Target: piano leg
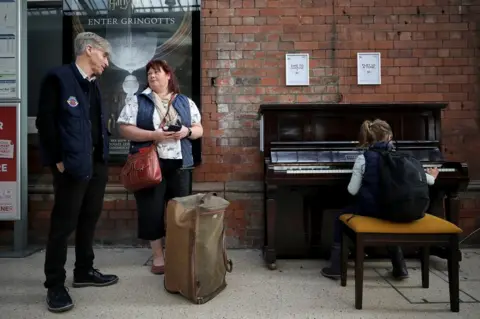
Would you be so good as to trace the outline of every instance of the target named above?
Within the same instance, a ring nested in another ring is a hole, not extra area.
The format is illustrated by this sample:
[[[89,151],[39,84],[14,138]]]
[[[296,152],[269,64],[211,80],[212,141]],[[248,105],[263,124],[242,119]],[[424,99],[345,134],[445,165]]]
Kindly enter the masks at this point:
[[[273,193],[275,189],[272,189],[272,187],[268,187],[267,193],[266,208],[266,216],[265,225],[267,230],[265,239],[266,243],[264,249],[263,256],[268,268],[271,270],[275,270],[277,268],[276,265],[275,237],[276,208],[276,201]]]
[[[458,194],[459,193],[448,193],[447,196],[445,204],[445,211],[446,219],[454,224],[458,226],[459,224],[460,204],[460,200]]]
[[[445,200],[445,219],[450,222],[458,226],[459,224],[460,205],[460,201],[458,193],[447,193]],[[431,247],[431,255],[433,255],[443,259],[448,259],[449,254],[446,248],[442,247],[438,247],[434,246],[435,247]],[[459,250],[456,252],[458,256],[458,260],[461,261],[463,256]]]

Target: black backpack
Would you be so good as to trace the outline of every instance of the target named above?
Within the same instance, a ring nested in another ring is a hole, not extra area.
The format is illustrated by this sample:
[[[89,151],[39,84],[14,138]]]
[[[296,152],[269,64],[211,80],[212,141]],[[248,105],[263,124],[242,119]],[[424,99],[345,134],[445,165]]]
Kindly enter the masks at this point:
[[[380,154],[379,167],[379,179],[380,195],[379,206],[381,218],[394,222],[410,222],[424,217],[430,201],[429,196],[429,188],[427,183],[426,174],[420,161],[408,154],[394,151],[375,151]]]

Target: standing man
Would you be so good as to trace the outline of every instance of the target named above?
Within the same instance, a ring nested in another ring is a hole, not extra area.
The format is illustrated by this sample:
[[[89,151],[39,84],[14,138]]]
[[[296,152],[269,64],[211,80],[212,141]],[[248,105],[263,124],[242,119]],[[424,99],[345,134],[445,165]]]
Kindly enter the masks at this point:
[[[52,169],[54,194],[55,198],[51,218],[44,270],[46,277],[44,285],[48,290],[47,295],[48,309],[53,312],[63,312],[73,308],[73,302],[65,287],[65,266],[67,255],[67,240],[75,230],[75,254],[76,258],[73,282],[73,287],[106,286],[114,284],[119,280],[116,275],[105,275],[93,268],[94,254],[92,246],[96,224],[102,211],[104,195],[108,177],[107,165],[108,157],[108,134],[102,108],[99,89],[95,77],[101,75],[109,63],[110,44],[103,38],[91,32],[79,33],[75,39],[74,46],[76,59],[74,63],[56,68],[49,72],[42,82],[36,124],[38,131],[43,164],[48,166]]]

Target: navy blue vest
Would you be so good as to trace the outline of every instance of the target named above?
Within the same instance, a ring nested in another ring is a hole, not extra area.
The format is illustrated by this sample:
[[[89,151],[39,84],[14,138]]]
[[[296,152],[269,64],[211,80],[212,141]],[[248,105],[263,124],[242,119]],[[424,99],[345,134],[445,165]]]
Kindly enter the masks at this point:
[[[73,177],[85,180],[91,179],[93,167],[93,160],[92,156],[93,148],[91,134],[91,125],[89,109],[89,99],[81,85],[84,80],[74,63],[62,66],[51,71],[50,74],[60,78],[60,106],[58,124],[62,147],[62,159],[66,172]],[[103,157],[105,164],[108,160],[109,146],[108,132],[104,117],[103,108],[99,97],[101,113],[101,124],[102,128],[101,132],[103,141]],[[96,84],[98,93],[98,84]]]
[[[380,195],[379,178],[379,154],[371,149],[378,149],[387,150],[393,147],[392,143],[382,142],[377,142],[364,152],[365,162],[365,170],[362,181],[362,185],[359,191],[357,200],[358,210],[359,210],[358,214],[375,217],[382,213],[379,209],[378,199]]]
[[[147,90],[137,95],[138,103],[137,123],[135,124],[141,129],[153,131],[155,130],[153,123],[153,116],[155,109],[154,99],[153,99],[151,90]],[[172,105],[181,119],[181,124],[187,127],[191,127],[191,116],[189,99],[184,95],[178,94],[173,101]],[[183,161],[182,167],[186,168],[193,166],[192,146],[191,141],[187,138],[181,139],[182,163]],[[130,154],[136,153],[141,148],[150,146],[153,141],[140,142],[132,141],[130,143]]]

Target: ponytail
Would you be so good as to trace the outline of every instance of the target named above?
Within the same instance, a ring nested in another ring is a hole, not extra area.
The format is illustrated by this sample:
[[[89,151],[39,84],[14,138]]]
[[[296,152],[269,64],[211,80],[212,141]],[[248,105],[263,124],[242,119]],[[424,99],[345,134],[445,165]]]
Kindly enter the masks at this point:
[[[379,119],[373,120],[375,121],[366,120],[363,122],[360,128],[359,138],[359,142],[361,147],[365,147],[373,144],[377,142],[385,141],[389,141],[392,137],[393,134],[390,125],[386,122]]]

